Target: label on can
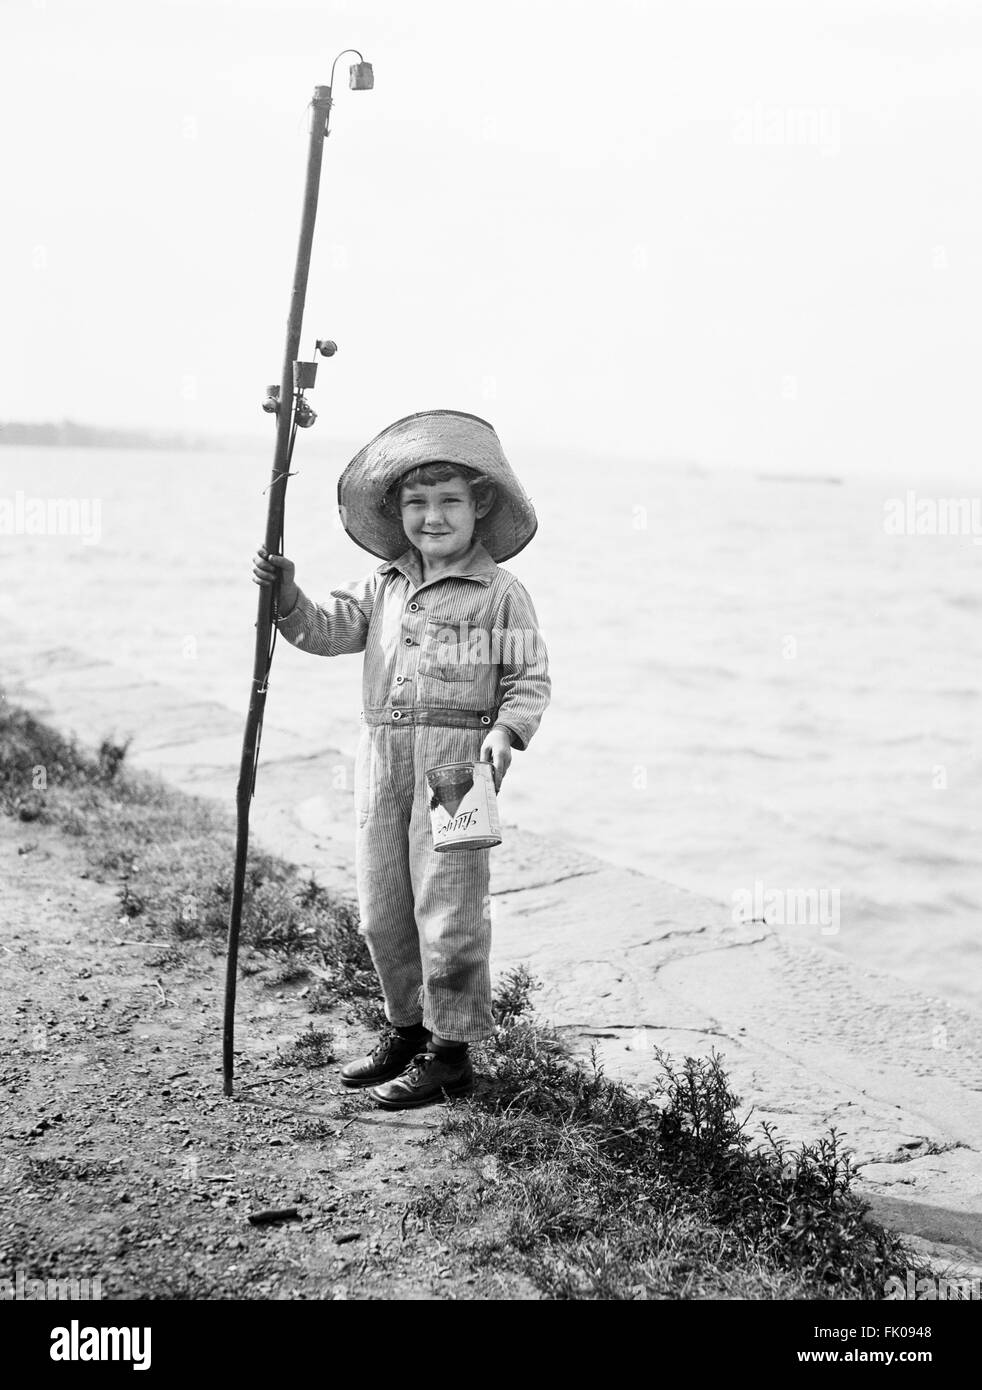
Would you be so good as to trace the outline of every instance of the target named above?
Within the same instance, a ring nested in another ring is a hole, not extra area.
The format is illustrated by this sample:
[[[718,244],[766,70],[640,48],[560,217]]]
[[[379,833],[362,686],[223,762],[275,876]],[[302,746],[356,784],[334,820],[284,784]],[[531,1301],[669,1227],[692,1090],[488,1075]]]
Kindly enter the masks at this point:
[[[501,832],[494,787],[492,765],[488,762],[450,764],[427,770],[425,774],[431,795],[429,805],[435,851],[489,848],[501,843]]]

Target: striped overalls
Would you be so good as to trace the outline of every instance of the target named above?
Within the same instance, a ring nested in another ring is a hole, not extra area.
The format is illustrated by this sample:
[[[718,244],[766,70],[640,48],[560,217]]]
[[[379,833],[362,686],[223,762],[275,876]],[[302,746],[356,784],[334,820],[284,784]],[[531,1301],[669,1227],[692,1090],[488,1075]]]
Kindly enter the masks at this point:
[[[489,849],[436,853],[432,842],[426,769],[450,762],[478,760],[482,740],[493,725],[507,729],[515,748],[524,749],[536,730],[550,695],[547,658],[530,598],[518,579],[496,564],[477,540],[452,570],[424,583],[419,555],[413,548],[360,581],[334,590],[326,604],[315,604],[302,591],[292,612],[278,622],[279,630],[294,646],[326,656],[365,651],[362,724],[355,770],[356,860],[361,923],[383,991],[389,1022],[402,1026],[421,1022],[441,1038],[462,1042],[478,1041],[492,1032],[490,970]]]

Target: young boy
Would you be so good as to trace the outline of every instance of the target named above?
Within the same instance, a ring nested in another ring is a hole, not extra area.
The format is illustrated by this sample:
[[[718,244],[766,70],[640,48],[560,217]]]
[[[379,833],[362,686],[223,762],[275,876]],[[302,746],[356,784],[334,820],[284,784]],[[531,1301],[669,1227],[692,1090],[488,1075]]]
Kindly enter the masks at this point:
[[[433,846],[425,770],[453,762],[491,760],[496,792],[509,768],[513,748],[527,748],[550,698],[547,658],[530,598],[518,579],[495,563],[520,551],[536,533],[536,516],[489,423],[471,415],[443,410],[412,415],[388,427],[357,454],[340,479],[338,491],[341,520],[352,540],[386,562],[361,581],[335,589],[325,603],[315,603],[296,586],[292,562],[261,549],[254,560],[254,579],[261,584],[278,583],[278,628],[288,642],[325,657],[364,651],[362,730],[355,765],[356,858],[361,924],[382,988],[389,1027],[369,1055],[344,1065],[340,1078],[348,1087],[367,1087],[379,1106],[404,1109],[470,1090],[473,1077],[467,1046],[493,1032],[490,977],[489,849],[437,852]]]

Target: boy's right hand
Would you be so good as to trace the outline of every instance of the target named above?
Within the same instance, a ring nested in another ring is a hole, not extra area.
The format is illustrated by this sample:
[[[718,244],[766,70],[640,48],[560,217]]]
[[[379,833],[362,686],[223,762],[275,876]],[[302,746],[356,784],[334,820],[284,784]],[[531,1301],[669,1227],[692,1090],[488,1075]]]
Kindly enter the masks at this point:
[[[279,616],[283,617],[289,614],[296,605],[299,591],[294,579],[295,565],[290,560],[283,556],[269,554],[265,546],[260,546],[253,558],[253,582],[265,588],[279,580]]]

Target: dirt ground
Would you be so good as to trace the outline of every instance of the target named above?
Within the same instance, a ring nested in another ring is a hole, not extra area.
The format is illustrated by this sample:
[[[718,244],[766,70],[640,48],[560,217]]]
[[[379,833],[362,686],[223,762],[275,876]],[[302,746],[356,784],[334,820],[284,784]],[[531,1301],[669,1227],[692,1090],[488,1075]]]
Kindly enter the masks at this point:
[[[351,1015],[306,1011],[310,981],[283,982],[274,960],[246,954],[237,1012],[236,1096],[222,1097],[221,1047],[224,959],[205,944],[146,940],[120,910],[118,881],[89,872],[82,844],[50,827],[0,817],[0,982],[7,1004],[0,1018],[0,1173],[0,1279],[99,1279],[103,1299],[521,1299],[539,1296],[516,1277],[453,1257],[413,1205],[444,1181],[473,1185],[482,1175],[452,1160],[437,1136],[442,1107],[391,1113],[378,1110],[363,1092],[344,1092],[333,1064],[314,1069],[281,1063],[293,1043],[310,1027],[330,1033],[330,1052],[342,1060],[365,1050],[372,1035]],[[296,1206],[299,1218],[255,1225],[248,1214]]]

